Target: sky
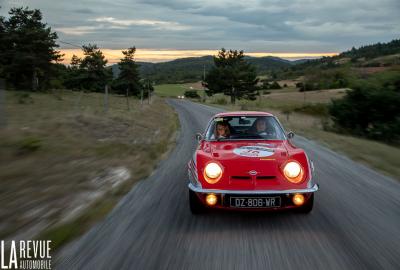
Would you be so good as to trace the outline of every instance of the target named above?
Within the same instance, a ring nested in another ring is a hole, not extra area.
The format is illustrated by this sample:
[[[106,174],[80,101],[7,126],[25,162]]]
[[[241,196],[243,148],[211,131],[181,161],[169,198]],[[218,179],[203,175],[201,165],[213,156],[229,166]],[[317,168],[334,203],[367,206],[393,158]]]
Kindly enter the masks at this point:
[[[89,43],[98,45],[103,50],[110,63],[117,62],[121,55],[120,50],[133,46],[138,48],[136,58],[140,61],[160,62],[183,57],[197,56],[214,54],[221,48],[244,50],[247,55],[262,56],[270,55],[289,59],[310,58],[333,54],[363,45],[379,42],[387,42],[400,36],[400,0],[381,0],[377,1],[355,0],[245,0],[241,1],[227,0],[174,0],[170,1],[154,0],[0,0],[0,15],[7,16],[8,10],[12,7],[26,6],[40,9],[47,24],[58,33],[60,48],[65,55],[66,62],[73,53],[80,55],[80,50],[75,46]]]

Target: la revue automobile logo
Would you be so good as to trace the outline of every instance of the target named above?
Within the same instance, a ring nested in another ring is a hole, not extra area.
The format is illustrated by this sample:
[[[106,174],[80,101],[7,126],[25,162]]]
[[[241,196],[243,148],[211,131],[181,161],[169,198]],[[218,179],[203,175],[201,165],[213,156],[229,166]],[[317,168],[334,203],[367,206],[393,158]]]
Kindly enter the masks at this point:
[[[51,249],[51,240],[26,240],[14,241],[16,240],[7,241],[1,240],[1,260],[0,269],[52,269],[51,262],[51,257],[50,253]]]

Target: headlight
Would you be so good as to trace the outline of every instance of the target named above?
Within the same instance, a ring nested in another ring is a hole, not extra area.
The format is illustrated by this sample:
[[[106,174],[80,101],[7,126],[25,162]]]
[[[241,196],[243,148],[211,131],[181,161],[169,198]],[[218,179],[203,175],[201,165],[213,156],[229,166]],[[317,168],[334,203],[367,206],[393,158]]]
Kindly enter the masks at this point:
[[[303,180],[304,172],[301,166],[298,162],[294,161],[287,162],[283,169],[283,172],[288,181],[292,182],[293,183],[299,183]]]
[[[207,182],[211,184],[213,184],[219,181],[222,175],[222,168],[216,163],[209,163],[205,168],[204,173],[204,177]]]

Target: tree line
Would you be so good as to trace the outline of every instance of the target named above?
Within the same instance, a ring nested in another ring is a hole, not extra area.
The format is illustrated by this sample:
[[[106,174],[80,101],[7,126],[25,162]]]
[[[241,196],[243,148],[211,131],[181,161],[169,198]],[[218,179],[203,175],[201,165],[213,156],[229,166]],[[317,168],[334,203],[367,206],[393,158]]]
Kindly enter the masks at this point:
[[[118,64],[120,71],[117,77],[113,78],[112,68],[107,67],[107,61],[102,51],[94,44],[82,45],[83,58],[73,55],[69,67],[62,64],[63,56],[60,52],[57,42],[58,36],[47,24],[42,22],[42,14],[40,10],[20,7],[10,9],[8,18],[0,17],[0,78],[5,79],[8,89],[35,91],[56,88],[64,88],[98,92],[103,91],[106,85],[110,86],[110,90],[115,93],[139,97],[144,89],[144,95],[153,90],[152,84],[147,80],[141,79],[135,57],[136,48],[133,46],[122,52],[123,57]]]

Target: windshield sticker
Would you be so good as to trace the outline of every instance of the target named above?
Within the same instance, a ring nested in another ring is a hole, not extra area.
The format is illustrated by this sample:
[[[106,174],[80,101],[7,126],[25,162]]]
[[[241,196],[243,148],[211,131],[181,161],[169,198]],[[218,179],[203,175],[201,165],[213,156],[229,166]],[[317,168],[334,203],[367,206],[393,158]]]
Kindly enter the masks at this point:
[[[222,118],[215,118],[214,121],[217,122],[221,122],[225,120]]]
[[[261,146],[243,146],[239,148],[237,148],[233,150],[234,154],[241,156],[248,157],[256,157],[254,158],[262,157],[266,157],[270,156],[274,154],[274,150],[273,149]]]

